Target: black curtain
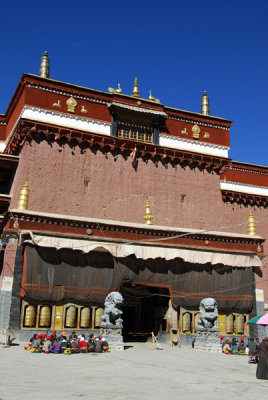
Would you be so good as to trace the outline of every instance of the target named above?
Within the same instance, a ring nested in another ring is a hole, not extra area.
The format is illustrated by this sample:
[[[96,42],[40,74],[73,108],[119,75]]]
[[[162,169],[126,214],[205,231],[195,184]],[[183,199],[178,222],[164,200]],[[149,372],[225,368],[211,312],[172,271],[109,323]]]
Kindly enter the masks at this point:
[[[178,258],[168,261],[161,258],[144,260],[138,259],[133,255],[123,258],[115,258],[110,253],[93,251],[85,254],[78,250],[49,248],[27,245],[26,250],[26,262],[24,266],[23,278],[24,298],[40,301],[50,301],[54,302],[62,300],[74,301],[87,304],[92,303],[103,304],[105,298],[109,292],[120,289],[120,285],[124,282],[132,282],[140,285],[162,287],[168,287],[173,304],[176,308],[180,306],[187,308],[199,307],[200,301],[206,297],[212,297],[216,299],[219,309],[226,310],[250,310],[252,306],[253,295],[252,268],[240,268],[220,265],[202,264],[193,264],[185,262]]]

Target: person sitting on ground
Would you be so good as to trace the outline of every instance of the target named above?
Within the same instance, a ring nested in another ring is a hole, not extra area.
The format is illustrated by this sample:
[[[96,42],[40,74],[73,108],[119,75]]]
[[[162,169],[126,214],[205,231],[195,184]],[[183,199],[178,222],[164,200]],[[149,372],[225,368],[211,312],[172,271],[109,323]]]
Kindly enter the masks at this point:
[[[41,337],[40,335],[36,335],[36,336],[32,343],[31,350],[33,350],[33,352],[41,352],[42,350],[42,342]]]
[[[86,343],[84,335],[80,335],[82,336],[79,336],[80,342],[79,340],[78,346],[80,353],[86,353],[87,351],[87,341]]]
[[[52,346],[52,350],[51,351],[56,354],[60,353],[61,349],[61,344],[58,337],[57,337]]]
[[[109,351],[109,347],[108,342],[104,337],[101,338],[102,350],[103,352],[107,352]]]
[[[69,337],[69,344],[73,339],[77,340],[77,336],[74,330]]]
[[[243,336],[240,340],[240,342],[238,346],[238,354],[241,355],[245,355],[245,346],[244,339]]]
[[[78,339],[76,335],[75,335],[70,339],[69,346],[71,349],[72,353],[75,353],[79,351],[78,346]]]
[[[233,339],[232,342],[232,354],[234,355],[238,355],[238,343],[237,341]]]
[[[61,344],[60,351],[61,353],[65,353],[64,352],[68,346],[68,344],[66,336],[62,335],[60,343]]]
[[[88,342],[88,352],[95,352],[95,338],[94,334],[90,334],[89,337],[87,344]]]
[[[44,342],[42,350],[43,350],[43,352],[49,353],[49,352],[52,347],[51,336],[47,336],[47,337]]]
[[[96,338],[95,341],[95,353],[102,353],[102,345],[101,338],[102,340],[102,335],[98,335],[100,336]]]
[[[232,354],[232,348],[230,343],[230,339],[231,338],[227,337],[225,343],[223,347],[223,352],[226,354]]]
[[[57,331],[55,330],[53,330],[51,335],[51,339],[52,343],[56,340],[57,335]]]
[[[253,338],[249,338],[248,341],[248,355],[253,356],[251,355],[255,356],[258,355],[259,351],[259,350],[256,343],[255,343]]]

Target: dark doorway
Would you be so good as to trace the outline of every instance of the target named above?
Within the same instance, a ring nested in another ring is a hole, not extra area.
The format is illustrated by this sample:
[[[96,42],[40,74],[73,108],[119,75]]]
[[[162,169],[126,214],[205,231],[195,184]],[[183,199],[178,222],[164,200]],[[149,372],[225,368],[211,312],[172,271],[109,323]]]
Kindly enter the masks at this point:
[[[152,332],[156,335],[161,331],[166,331],[166,315],[170,298],[168,289],[164,288],[137,285],[133,283],[128,283],[121,286],[120,293],[124,296],[123,317],[123,336],[125,341],[145,341],[151,336]]]

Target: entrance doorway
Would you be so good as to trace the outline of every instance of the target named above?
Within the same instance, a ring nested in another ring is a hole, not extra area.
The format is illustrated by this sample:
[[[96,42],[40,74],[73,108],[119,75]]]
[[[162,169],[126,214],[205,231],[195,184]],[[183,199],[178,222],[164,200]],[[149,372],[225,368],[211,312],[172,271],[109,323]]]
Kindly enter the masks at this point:
[[[133,283],[127,283],[121,286],[120,291],[124,298],[124,304],[122,308],[123,312],[123,336],[125,341],[146,341],[151,336],[152,332],[156,335],[160,332],[165,332],[167,328],[166,317],[170,297],[168,288],[151,287],[149,286],[137,285]]]

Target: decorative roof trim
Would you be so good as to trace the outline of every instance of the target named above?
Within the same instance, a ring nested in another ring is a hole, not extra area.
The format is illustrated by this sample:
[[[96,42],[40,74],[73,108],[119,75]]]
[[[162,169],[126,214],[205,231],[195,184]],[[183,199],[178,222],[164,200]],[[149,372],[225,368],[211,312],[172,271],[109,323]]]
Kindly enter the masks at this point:
[[[226,146],[222,146],[214,144],[186,139],[163,134],[159,135],[160,140],[159,144],[162,146],[166,146],[171,148],[175,148],[180,150],[191,151],[207,155],[211,155],[221,157],[228,158],[228,151],[230,148]]]
[[[109,104],[108,105],[109,108],[115,106],[113,107],[117,107],[127,109],[132,111],[145,113],[150,114],[158,115],[166,118],[169,116],[164,112],[155,110],[142,107],[138,107],[131,105],[129,105],[122,103],[117,102],[113,102]]]
[[[250,194],[268,197],[268,188],[266,187],[253,185],[241,183],[226,181],[220,181],[220,186],[221,190],[223,190]]]

